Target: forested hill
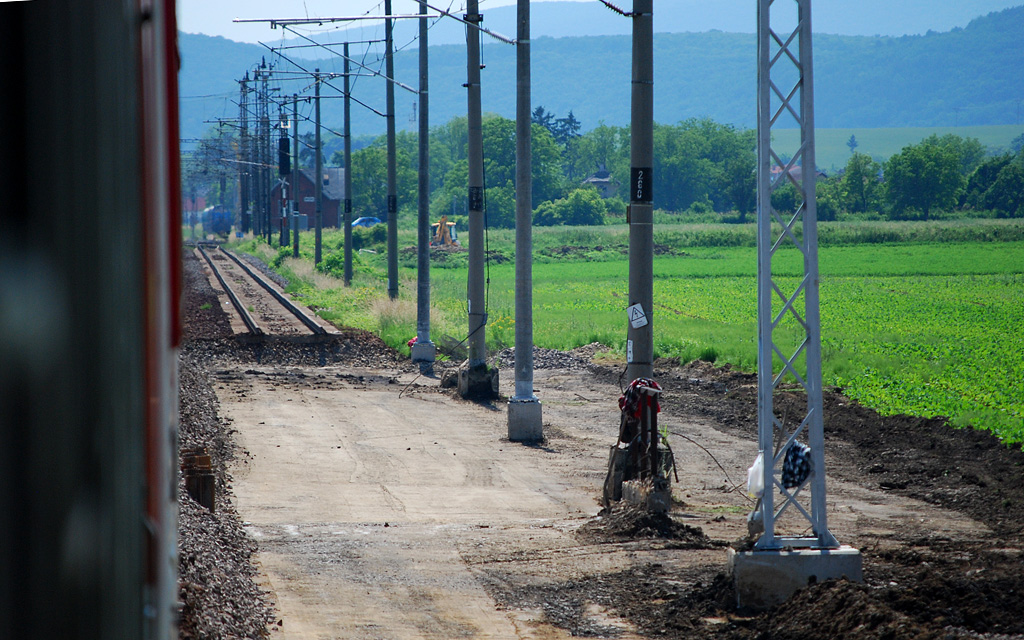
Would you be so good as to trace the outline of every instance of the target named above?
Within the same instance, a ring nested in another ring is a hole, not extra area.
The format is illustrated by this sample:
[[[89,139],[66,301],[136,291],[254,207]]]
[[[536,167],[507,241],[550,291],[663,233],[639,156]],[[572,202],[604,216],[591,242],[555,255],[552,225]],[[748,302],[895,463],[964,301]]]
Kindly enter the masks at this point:
[[[977,18],[964,28],[918,36],[882,37],[815,35],[816,125],[821,128],[887,127],[1013,124],[1021,117],[1019,100],[1024,96],[1024,5]],[[690,117],[708,116],[720,122],[751,128],[755,122],[756,49],[754,35],[715,32],[655,34],[655,119],[671,124]],[[630,39],[627,35],[594,37],[536,38],[532,42],[533,102],[560,117],[571,110],[586,131],[600,123],[625,126],[629,121]],[[199,35],[180,34],[182,115],[182,136],[198,137],[209,125],[202,122],[218,116],[236,117],[237,79],[270,52],[262,47]],[[430,47],[430,120],[439,124],[466,112],[464,47],[447,45]],[[515,48],[488,40],[484,46],[483,101],[484,110],[514,118]],[[379,79],[359,78],[352,95],[383,112],[384,88]],[[417,51],[407,48],[395,56],[397,78],[412,87],[418,83]],[[353,108],[354,135],[383,133],[384,119],[361,107]],[[415,130],[411,118],[416,96],[401,89],[395,93],[398,127]],[[334,128],[341,124],[341,100],[325,100],[323,121]],[[341,59],[304,63],[328,71],[341,71]],[[306,83],[283,87],[286,94],[306,87]]]

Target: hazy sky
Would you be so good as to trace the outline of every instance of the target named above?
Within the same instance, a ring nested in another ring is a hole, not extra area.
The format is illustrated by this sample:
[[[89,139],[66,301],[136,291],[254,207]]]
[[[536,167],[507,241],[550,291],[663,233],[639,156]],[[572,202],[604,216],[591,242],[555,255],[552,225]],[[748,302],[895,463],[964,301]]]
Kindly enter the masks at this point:
[[[280,30],[272,31],[267,24],[238,24],[231,22],[236,18],[256,18],[336,17],[383,14],[384,4],[382,0],[177,0],[179,30],[190,33],[203,33],[209,35],[220,35],[233,40],[245,42],[269,41],[280,37]],[[392,11],[396,14],[410,14],[418,12],[418,4],[410,0],[392,0]],[[455,11],[464,7],[464,0],[435,0],[431,5]],[[517,4],[515,0],[484,0],[479,2],[481,9]],[[595,0],[571,0],[592,2]]]
[[[815,0],[812,5],[814,14],[822,19],[815,23],[815,31],[851,35],[896,35],[922,33],[928,30],[945,31],[957,26],[964,26],[973,18],[990,12],[1024,4],[1024,0]],[[383,14],[383,0],[177,0],[179,28],[184,32],[223,36],[241,42],[268,42],[281,38],[281,30],[272,31],[267,24],[238,24],[231,22],[236,18],[260,19],[275,18],[359,16]],[[680,15],[699,17],[699,30],[717,28],[726,31],[736,31],[736,13],[750,7],[750,26],[741,30],[753,32],[755,0],[654,0],[655,13],[675,10]],[[418,12],[418,4],[410,0],[393,0],[392,10],[396,14],[411,14]],[[429,3],[460,14],[464,8],[465,0],[434,0]],[[480,0],[480,10],[516,4],[516,0]],[[612,0],[626,10],[632,6],[632,0]],[[570,0],[597,4],[598,0]]]

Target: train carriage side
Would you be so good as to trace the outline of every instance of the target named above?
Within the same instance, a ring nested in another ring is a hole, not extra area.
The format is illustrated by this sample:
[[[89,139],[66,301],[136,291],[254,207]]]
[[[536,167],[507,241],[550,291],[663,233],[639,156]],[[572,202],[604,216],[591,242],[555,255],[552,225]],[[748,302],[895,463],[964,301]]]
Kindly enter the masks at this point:
[[[11,207],[0,208],[0,438],[0,471],[0,614],[6,638],[177,638],[174,607],[177,599],[176,519],[177,348],[180,337],[180,198],[178,194],[177,67],[175,7],[173,0],[40,0],[1,4],[0,77],[5,125],[0,128],[0,170]]]

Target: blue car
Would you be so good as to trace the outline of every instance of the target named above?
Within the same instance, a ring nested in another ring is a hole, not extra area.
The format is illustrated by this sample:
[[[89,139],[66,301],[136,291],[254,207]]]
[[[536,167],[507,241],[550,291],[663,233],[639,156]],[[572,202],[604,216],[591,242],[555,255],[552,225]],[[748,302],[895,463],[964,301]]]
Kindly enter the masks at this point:
[[[367,227],[371,227],[382,222],[381,220],[375,217],[359,217],[351,223],[351,227],[356,227],[360,226]]]

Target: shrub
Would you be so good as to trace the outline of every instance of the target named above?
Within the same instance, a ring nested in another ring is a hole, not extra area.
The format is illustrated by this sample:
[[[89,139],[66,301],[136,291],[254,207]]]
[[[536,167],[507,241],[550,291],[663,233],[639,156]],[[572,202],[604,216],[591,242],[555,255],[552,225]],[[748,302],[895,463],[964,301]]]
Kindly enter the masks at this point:
[[[387,239],[387,224],[378,224],[372,227],[357,227],[352,230],[352,246],[354,251],[364,248],[368,248],[376,245],[380,245],[385,243]]]

